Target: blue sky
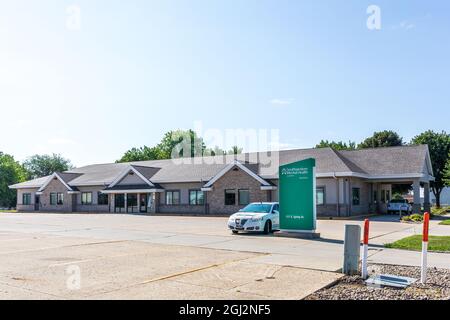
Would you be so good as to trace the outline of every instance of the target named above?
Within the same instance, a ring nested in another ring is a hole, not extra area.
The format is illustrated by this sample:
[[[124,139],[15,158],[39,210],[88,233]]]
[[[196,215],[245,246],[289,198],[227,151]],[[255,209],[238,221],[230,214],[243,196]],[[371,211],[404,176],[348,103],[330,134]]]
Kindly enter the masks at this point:
[[[312,147],[322,139],[359,141],[378,130],[391,129],[398,131],[406,140],[427,129],[449,130],[450,108],[449,72],[450,68],[450,1],[382,1],[344,0],[338,1],[198,0],[122,1],[0,0],[0,150],[12,154],[20,161],[35,153],[61,153],[77,165],[115,161],[130,147],[156,144],[167,130],[181,128],[193,128],[196,121],[200,121],[205,129],[279,129],[281,146],[285,148]],[[381,8],[381,31],[366,28],[367,7],[373,4]],[[67,7],[74,4],[81,9],[80,30],[66,28]]]

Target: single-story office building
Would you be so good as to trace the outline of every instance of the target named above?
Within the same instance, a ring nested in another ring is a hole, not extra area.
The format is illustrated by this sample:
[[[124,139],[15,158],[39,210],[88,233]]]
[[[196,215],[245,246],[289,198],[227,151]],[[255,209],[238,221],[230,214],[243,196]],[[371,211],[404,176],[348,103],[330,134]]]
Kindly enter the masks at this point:
[[[271,172],[265,170],[261,160],[265,153],[249,153],[232,156],[193,158],[189,161],[181,163],[173,160],[162,160],[91,165],[64,172],[56,172],[48,176],[10,186],[17,191],[17,209],[21,212],[101,212],[144,214],[173,213],[200,214],[232,214],[251,202],[278,201],[278,166],[310,158],[316,159],[316,195],[318,216],[348,216],[372,213],[385,213],[388,203],[392,196],[392,184],[412,184],[414,191],[414,211],[419,212],[422,206],[429,210],[430,181],[434,180],[428,147],[424,145],[367,149],[351,151],[338,151],[330,148],[286,150],[277,152],[277,168]],[[425,197],[422,204],[419,191],[421,187],[425,188]]]

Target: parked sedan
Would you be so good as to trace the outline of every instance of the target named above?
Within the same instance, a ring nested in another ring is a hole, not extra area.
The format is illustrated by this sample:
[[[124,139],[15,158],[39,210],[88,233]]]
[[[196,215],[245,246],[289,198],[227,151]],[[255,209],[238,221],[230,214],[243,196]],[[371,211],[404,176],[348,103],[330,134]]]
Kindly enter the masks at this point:
[[[401,199],[395,199],[397,200],[392,200],[388,203],[387,210],[388,213],[400,213],[400,211],[403,213],[407,214],[411,214],[412,212],[412,207],[407,200]]]
[[[248,205],[235,214],[231,215],[228,221],[228,226],[234,234],[236,234],[241,231],[246,232],[262,232],[266,235],[275,230],[279,230],[279,204],[276,202],[261,202],[259,203],[252,203]]]

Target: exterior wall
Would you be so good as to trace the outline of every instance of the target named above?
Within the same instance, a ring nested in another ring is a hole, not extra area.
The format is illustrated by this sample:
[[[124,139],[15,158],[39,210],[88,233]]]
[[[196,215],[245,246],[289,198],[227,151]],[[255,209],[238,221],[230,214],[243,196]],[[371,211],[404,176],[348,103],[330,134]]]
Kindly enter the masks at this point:
[[[79,212],[110,212],[111,197],[109,194],[108,198],[109,202],[108,205],[98,205],[98,192],[104,189],[104,186],[91,186],[87,187],[80,187],[78,188],[80,192],[92,192],[92,205],[82,205],[82,197],[81,193],[73,195],[75,202],[74,211]]]
[[[250,193],[250,202],[260,202],[258,201],[267,202],[270,198],[270,191],[265,191],[261,190],[259,182],[244,172],[240,170],[237,171],[231,170],[214,183],[212,191],[207,192],[207,199],[210,213],[223,214],[233,214],[244,207],[238,205],[238,189],[249,189]],[[225,205],[225,189],[236,189],[236,205]]]
[[[349,194],[349,202],[351,213],[351,215],[356,215],[367,214],[370,212],[370,208],[369,204],[371,200],[370,190],[371,190],[369,183],[362,180],[362,179],[353,178],[349,179],[350,183]],[[360,188],[360,204],[355,206],[352,202],[352,188]]]
[[[128,174],[117,184],[120,185],[135,185],[144,184],[147,182],[145,182],[136,174]]]
[[[18,189],[17,192],[17,205],[16,207],[19,212],[24,212],[35,211],[35,197],[37,191],[38,191],[37,187],[32,189]],[[25,205],[22,203],[23,199],[23,194],[27,194],[25,193],[30,193],[31,195],[31,204],[29,205]]]
[[[157,206],[156,213],[192,213],[199,214],[206,213],[208,206],[206,202],[205,205],[189,205],[189,190],[199,190],[203,187],[203,183],[172,183],[160,184],[166,191],[180,191],[180,205],[166,205],[166,192],[158,193],[160,197],[157,197]]]
[[[53,212],[73,212],[74,210],[73,206],[72,195],[68,194],[67,188],[63,185],[59,179],[51,181],[49,185],[48,185],[40,196],[41,205],[40,210],[44,211]],[[63,205],[50,205],[50,193],[63,193]]]

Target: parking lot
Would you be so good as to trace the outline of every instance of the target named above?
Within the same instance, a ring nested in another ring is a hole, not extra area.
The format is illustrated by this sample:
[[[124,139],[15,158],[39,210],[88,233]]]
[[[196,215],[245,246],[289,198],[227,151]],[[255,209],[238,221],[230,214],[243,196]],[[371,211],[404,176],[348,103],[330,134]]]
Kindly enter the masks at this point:
[[[321,234],[321,240],[305,240],[259,235],[232,235],[226,227],[226,218],[206,217],[152,216],[101,214],[16,214],[0,213],[0,299],[300,299],[342,277],[338,272],[342,264],[343,242],[345,223],[362,224],[361,220],[346,221],[340,220],[318,220],[318,230]],[[420,233],[421,225],[400,224],[394,217],[377,217],[372,220],[370,261],[374,262],[416,265],[420,264],[420,253],[386,249],[382,245],[409,235]],[[430,265],[450,268],[450,260],[446,254],[429,254]],[[438,235],[450,235],[449,228],[432,222],[431,233]]]

